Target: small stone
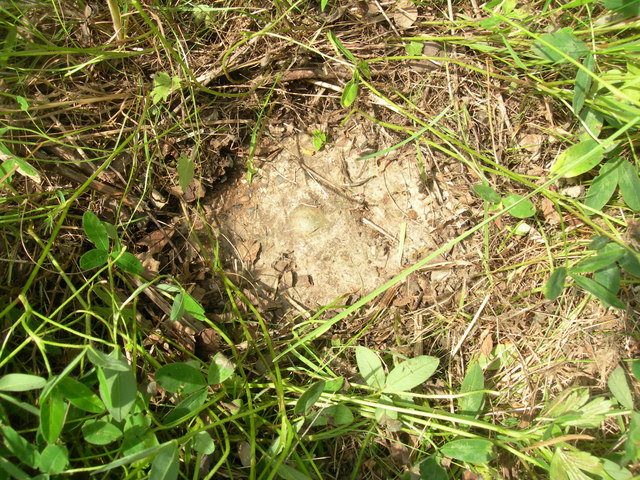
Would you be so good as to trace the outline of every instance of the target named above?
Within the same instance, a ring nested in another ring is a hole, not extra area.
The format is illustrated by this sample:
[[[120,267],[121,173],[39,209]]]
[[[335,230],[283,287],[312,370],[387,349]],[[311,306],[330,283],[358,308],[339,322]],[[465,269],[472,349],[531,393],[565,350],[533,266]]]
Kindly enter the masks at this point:
[[[320,229],[328,225],[329,223],[324,213],[318,208],[304,205],[300,205],[291,212],[289,219],[289,224],[292,230],[297,234],[301,236],[308,236]]]

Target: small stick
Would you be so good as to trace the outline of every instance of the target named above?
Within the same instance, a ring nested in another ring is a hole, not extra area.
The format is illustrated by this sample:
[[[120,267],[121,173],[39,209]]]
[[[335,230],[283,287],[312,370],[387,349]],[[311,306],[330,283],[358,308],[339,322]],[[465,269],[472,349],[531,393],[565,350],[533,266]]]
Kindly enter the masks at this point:
[[[478,320],[490,297],[489,295],[486,295],[482,303],[462,336],[455,347],[452,352],[451,357],[453,357],[457,354],[465,340]]]
[[[362,221],[364,224],[374,229],[393,242],[396,243],[399,241],[388,232],[381,227],[375,224],[369,220],[363,217]]]

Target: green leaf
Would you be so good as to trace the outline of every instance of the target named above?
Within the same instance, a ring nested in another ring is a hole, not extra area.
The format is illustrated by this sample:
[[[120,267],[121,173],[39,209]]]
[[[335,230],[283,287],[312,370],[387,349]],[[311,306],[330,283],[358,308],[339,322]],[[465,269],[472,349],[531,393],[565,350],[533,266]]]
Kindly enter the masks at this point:
[[[118,253],[114,252],[111,255],[113,259],[118,258],[114,263],[124,271],[131,274],[138,275],[142,273],[143,269],[142,264],[139,259],[129,252]]]
[[[614,243],[613,245],[617,248],[604,250],[604,247],[597,255],[588,257],[582,260],[572,267],[570,269],[570,273],[589,273],[616,264],[614,263],[624,256],[625,250]]]
[[[66,447],[62,445],[49,445],[40,453],[40,469],[43,471],[52,475],[57,475],[64,471],[69,462],[68,451]]]
[[[632,463],[636,463],[640,458],[640,413],[633,411],[630,416],[630,420],[627,432],[627,438],[625,444],[625,454],[621,462],[622,464]]]
[[[327,407],[323,409],[315,416],[311,425],[314,426],[324,426],[330,423],[334,425],[350,425],[354,420],[354,416],[350,409],[346,406],[341,404]]]
[[[152,464],[149,477],[150,480],[174,480],[178,477],[179,469],[179,464],[178,445],[172,441],[161,449],[154,458]]]
[[[579,286],[596,297],[608,306],[612,306],[616,308],[624,309],[625,307],[623,303],[611,292],[593,280],[571,273],[570,275]]]
[[[186,292],[183,291],[175,296],[170,315],[170,321],[177,321],[181,319],[185,312],[191,315],[198,320],[206,321],[208,320],[205,314],[204,308],[190,295]]]
[[[323,392],[325,385],[325,381],[321,380],[311,385],[299,398],[294,409],[294,413],[300,415],[306,415],[316,403],[320,397]]]
[[[15,96],[16,100],[19,105],[21,110],[25,112],[29,110],[29,104],[25,98],[21,96]]]
[[[536,211],[536,209],[532,202],[528,199],[521,201],[524,197],[520,195],[516,194],[510,194],[502,200],[504,206],[507,210],[509,214],[516,218],[528,218],[534,215]],[[514,205],[518,202],[521,202],[516,205]]]
[[[625,254],[619,261],[619,265],[628,273],[637,277],[640,277],[640,262],[636,254],[632,252],[627,250]]]
[[[461,386],[460,393],[464,394],[484,389],[484,379],[482,370],[478,363],[473,363],[469,368],[465,376]],[[476,392],[465,396],[458,399],[459,413],[463,415],[471,416],[475,417],[479,414],[483,404],[484,398],[484,394],[481,392]]]
[[[632,395],[627,381],[625,373],[622,367],[618,366],[609,376],[607,383],[609,389],[618,402],[627,409],[631,410],[634,408]]]
[[[401,363],[392,370],[387,377],[383,390],[386,393],[396,393],[407,392],[424,382],[431,377],[436,370],[439,364],[439,358],[423,355],[412,358]]]
[[[116,370],[105,368],[98,368],[97,372],[99,383],[100,396],[105,405],[110,413],[116,421],[121,421],[126,418],[134,404],[137,394],[137,386],[136,381],[131,369],[116,350],[111,356],[114,361],[120,363],[121,368],[126,365],[126,370]]]
[[[123,434],[121,430],[115,425],[109,422],[102,420],[87,420],[82,426],[82,431],[85,441],[91,444],[98,445],[106,445],[120,438]]]
[[[150,457],[162,449],[165,445],[157,445],[125,456],[117,459],[101,467],[92,473],[100,473],[108,471],[141,460],[145,459]]]
[[[599,270],[594,273],[594,280],[614,294],[618,293],[621,285],[621,281],[620,268],[615,264],[609,266]]]
[[[66,405],[58,389],[54,389],[41,403],[40,408],[40,431],[44,439],[50,444],[55,443],[63,429],[65,421],[66,411]]]
[[[405,50],[407,54],[407,55],[414,56],[418,56],[422,55],[423,50],[424,46],[423,42],[417,41],[411,41],[405,45]]]
[[[619,465],[615,462],[606,458],[601,458],[602,463],[604,471],[609,477],[603,477],[606,478],[611,478],[611,480],[632,480],[633,474],[627,469]]]
[[[19,392],[40,389],[44,387],[46,383],[45,379],[41,377],[29,374],[10,373],[0,377],[0,391],[15,392]]]
[[[606,236],[604,235],[593,235],[588,245],[588,250],[600,250],[612,241]]]
[[[96,366],[105,369],[126,372],[130,370],[130,368],[126,361],[123,361],[120,355],[116,354],[115,350],[110,356],[100,351],[90,347],[87,351],[88,359]]]
[[[194,437],[194,442],[193,447],[195,451],[204,454],[210,454],[214,453],[215,449],[215,443],[210,434],[205,431],[199,431]]]
[[[461,439],[452,441],[444,445],[441,450],[442,454],[461,461],[473,464],[480,464],[487,463],[494,458],[493,449],[493,444],[489,440],[481,439]]]
[[[591,401],[582,407],[559,417],[556,421],[559,425],[568,426],[573,426],[581,428],[596,428],[600,426],[605,419],[607,414],[613,409],[612,401],[601,397]]]
[[[543,410],[542,415],[546,417],[557,418],[568,412],[577,411],[587,403],[589,397],[589,393],[588,389],[580,387],[570,387],[562,392]]]
[[[4,68],[7,64],[10,59],[15,55],[12,54],[16,51],[17,39],[17,28],[18,22],[11,24],[8,23],[3,27],[4,31],[3,47],[0,51],[0,66]],[[4,133],[0,129],[0,134]]]
[[[621,161],[621,169],[619,179],[620,192],[626,204],[635,212],[640,211],[640,179],[638,176],[638,170],[629,161]]]
[[[579,137],[580,140],[585,140],[591,138],[598,138],[602,130],[604,120],[604,116],[601,112],[589,107],[585,107],[582,111],[579,116],[584,121],[585,131]]]
[[[572,102],[572,106],[574,114],[578,115],[582,109],[587,95],[591,87],[592,81],[592,77],[581,69],[579,69],[576,76],[574,90],[574,94]],[[591,52],[588,52],[583,62],[583,66],[590,72],[593,72],[595,65],[595,58]]]
[[[93,249],[86,252],[81,256],[80,261],[80,265],[81,269],[85,270],[89,270],[100,267],[107,263],[109,256],[108,252],[104,250]]]
[[[312,135],[312,140],[314,147],[315,151],[320,151],[326,143],[327,139],[326,135],[323,131],[319,130],[314,130],[313,134]]]
[[[357,97],[359,88],[359,81],[354,74],[354,77],[346,83],[341,97],[341,107],[346,108],[353,104]]]
[[[324,390],[325,392],[334,393],[340,390],[344,384],[344,378],[342,377],[337,377],[327,381],[326,382]]]
[[[545,285],[544,291],[544,295],[546,299],[552,300],[556,299],[561,293],[564,288],[567,271],[566,267],[559,267],[553,271]]]
[[[597,475],[602,472],[602,465],[599,459],[585,452],[579,451],[565,451],[557,447],[551,461],[549,472],[549,478],[553,480],[588,480],[592,477],[587,476],[582,472],[587,472],[593,475]]]
[[[590,138],[582,141],[570,147],[560,154],[551,168],[550,173],[554,174],[558,174],[566,178],[574,177],[589,171],[599,164],[604,157],[605,149],[596,141]]]
[[[631,370],[634,376],[636,381],[640,381],[640,359],[633,359],[631,362]]]
[[[185,309],[184,308],[184,292],[179,292],[174,298],[170,314],[170,321],[175,322],[180,320],[184,314]]]
[[[355,65],[357,63],[357,59],[354,56],[350,51],[346,49],[342,43],[332,31],[328,31],[327,36],[330,42],[336,51],[337,53],[341,53],[343,55]]]
[[[94,213],[88,211],[83,214],[82,222],[84,230],[90,241],[94,243],[97,249],[107,251],[109,248],[109,238],[105,227],[103,223]]]
[[[4,443],[7,449],[24,464],[32,468],[38,468],[40,454],[36,446],[21,436],[12,428],[8,426],[0,426],[0,431],[4,439]]]
[[[34,477],[29,475],[20,468],[4,457],[0,456],[0,470],[7,474],[12,478],[18,480],[49,480],[45,477],[40,476]],[[8,478],[3,476],[2,478]]]
[[[8,154],[12,156],[3,162],[0,172],[3,175],[14,169],[21,175],[27,177],[31,179],[35,182],[39,184],[41,183],[41,176],[38,171],[27,162],[24,159]],[[0,149],[3,154],[5,149]]]
[[[154,87],[151,93],[153,105],[155,105],[161,101],[166,101],[172,92],[180,88],[181,83],[181,79],[176,76],[172,77],[163,72],[160,72],[155,75],[153,82]]]
[[[166,416],[162,422],[166,425],[171,424],[178,421],[182,421],[188,417],[193,416],[204,404],[207,398],[208,393],[206,389],[202,389],[191,394],[185,398],[170,412]]]
[[[356,64],[356,68],[360,75],[362,75],[365,79],[370,80],[371,78],[371,73],[370,68],[366,60],[359,60]]]
[[[82,410],[94,413],[101,413],[105,411],[105,406],[98,396],[82,383],[70,377],[64,377],[59,379],[57,387],[65,398],[74,406]]]
[[[309,476],[292,467],[285,464],[282,464],[278,467],[277,474],[285,480],[313,480]]]
[[[619,182],[620,167],[622,163],[620,159],[613,159],[603,164],[597,177],[595,177],[587,192],[585,200],[585,204],[589,207],[597,210],[601,210],[611,198]]]
[[[489,203],[496,204],[500,202],[502,197],[498,194],[495,190],[489,186],[484,184],[477,184],[472,187],[475,192],[485,201]]]
[[[187,363],[175,363],[162,366],[155,372],[155,381],[167,391],[173,393],[179,393],[188,394],[201,389],[207,385],[204,375],[198,369]]]
[[[363,378],[366,384],[378,390],[383,388],[385,380],[385,376],[382,362],[376,353],[365,347],[358,346],[355,348],[356,354],[356,360],[360,374]]]
[[[134,455],[148,448],[152,448],[158,445],[158,441],[155,435],[148,425],[135,425],[125,429],[121,448],[123,455]]]
[[[234,363],[222,354],[217,352],[211,361],[208,371],[208,384],[211,385],[220,384],[232,376],[235,370],[235,366]]]
[[[535,54],[547,60],[557,64],[567,63],[569,58],[577,60],[589,53],[589,49],[586,44],[579,39],[572,33],[572,29],[567,27],[559,30],[556,32],[543,35],[533,44],[532,49]]]
[[[320,0],[320,3],[321,11],[324,12],[327,4],[328,2],[328,0]]]
[[[603,5],[610,10],[625,16],[636,16],[640,15],[640,0],[603,0]]]
[[[177,165],[177,169],[179,184],[183,192],[187,190],[191,182],[194,177],[195,172],[195,168],[193,159],[188,156],[184,154],[180,154]]]
[[[420,480],[449,480],[446,470],[441,466],[436,457],[432,456],[425,460],[420,463],[419,472],[420,470]]]
[[[4,182],[10,182],[17,167],[17,163],[16,163],[14,158],[9,158],[0,163],[0,178]],[[0,143],[0,153],[3,149]]]
[[[184,299],[183,297],[184,308],[186,312],[195,318],[202,321],[209,321],[205,314],[205,311],[201,304],[196,300],[189,294],[183,291]]]

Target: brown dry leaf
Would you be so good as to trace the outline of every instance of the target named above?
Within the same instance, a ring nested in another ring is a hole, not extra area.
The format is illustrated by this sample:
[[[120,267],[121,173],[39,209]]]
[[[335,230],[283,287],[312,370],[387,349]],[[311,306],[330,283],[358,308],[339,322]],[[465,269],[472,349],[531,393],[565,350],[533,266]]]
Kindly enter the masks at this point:
[[[629,220],[628,223],[627,230],[625,234],[625,238],[628,243],[632,248],[636,250],[640,250],[640,221]]]
[[[170,194],[174,196],[183,198],[187,203],[191,203],[195,201],[204,197],[206,192],[201,182],[197,179],[193,178],[190,183],[188,188],[183,192],[179,186],[170,186],[168,190]]]
[[[144,237],[140,240],[135,243],[140,246],[145,246],[149,248],[147,252],[151,255],[158,253],[165,247],[175,232],[175,230],[173,227],[169,227],[165,230],[156,230],[150,233]]]
[[[294,286],[295,286],[296,280],[296,275],[291,271],[287,271],[282,274],[281,283],[284,288],[290,288]]]
[[[435,60],[428,60],[412,60],[407,65],[414,71],[418,73],[427,73],[432,71],[439,67],[440,63]],[[425,42],[423,48],[422,55],[426,57],[438,57],[442,56],[442,46],[435,42]]]
[[[582,196],[584,189],[585,188],[581,185],[572,185],[566,187],[562,189],[561,193],[571,198],[578,198]]]
[[[399,0],[396,4],[395,9],[391,12],[390,16],[393,20],[396,26],[401,29],[409,29],[413,27],[418,17],[418,11],[414,3],[409,0]]]
[[[493,349],[493,342],[490,330],[486,330],[481,334],[480,345],[480,350],[481,354],[488,358],[490,357]]]
[[[185,350],[190,352],[194,352],[196,343],[195,338],[195,332],[191,327],[184,325],[179,321],[167,321],[163,323],[167,332],[175,342],[179,346]]]
[[[184,200],[189,203],[195,202],[195,201],[204,197],[205,195],[205,190],[201,182],[197,179],[193,178],[190,183],[188,188],[184,193]]]
[[[255,241],[246,241],[239,244],[237,248],[240,256],[241,261],[248,264],[252,264],[258,259],[261,249],[261,242]]]
[[[394,299],[393,302],[393,306],[398,307],[403,307],[408,305],[411,303],[412,297],[409,295],[400,295]]]
[[[220,334],[214,328],[206,328],[196,335],[195,342],[195,353],[199,358],[208,360],[212,357],[219,351],[221,338]]]
[[[390,441],[388,447],[390,454],[391,459],[395,465],[402,466],[406,466],[410,465],[410,460],[411,460],[409,448],[401,443],[393,441]]]
[[[432,57],[437,57],[441,55],[442,49],[442,44],[435,42],[425,42],[422,52],[423,56]]]
[[[240,458],[241,462],[243,466],[248,467],[251,465],[252,456],[250,443],[243,441],[238,446],[238,454]]]
[[[159,273],[160,266],[160,262],[154,258],[152,252],[143,252],[136,255],[136,257],[140,260],[142,264],[144,269],[150,274],[154,276]]]
[[[520,147],[524,149],[533,154],[537,154],[539,152],[542,145],[544,141],[544,136],[537,134],[533,134],[529,133],[524,135],[519,139],[518,143]]]
[[[561,218],[555,207],[554,203],[548,198],[544,197],[540,203],[540,209],[548,223],[552,224],[556,224],[560,223]]]

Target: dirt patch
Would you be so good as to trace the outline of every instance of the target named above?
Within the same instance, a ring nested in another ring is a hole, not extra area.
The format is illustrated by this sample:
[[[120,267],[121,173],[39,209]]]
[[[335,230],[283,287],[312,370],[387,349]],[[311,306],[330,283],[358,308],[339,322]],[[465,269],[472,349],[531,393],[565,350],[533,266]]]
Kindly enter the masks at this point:
[[[352,127],[335,129],[332,142],[316,152],[308,132],[286,132],[270,137],[278,148],[270,161],[264,163],[258,176],[251,182],[241,181],[222,198],[217,213],[229,256],[240,261],[242,270],[272,292],[286,292],[294,299],[309,307],[328,304],[341,297],[368,293],[454,236],[470,215],[470,204],[474,201],[466,192],[468,188],[461,177],[442,188],[438,183],[453,176],[448,170],[438,171],[430,158],[425,166],[416,161],[415,147],[397,149],[382,155],[372,155],[394,143],[372,127],[368,132],[363,124]],[[432,280],[444,280],[451,274],[454,264],[441,257],[434,261],[441,269],[432,272]],[[453,255],[458,259],[465,258],[465,251]]]

